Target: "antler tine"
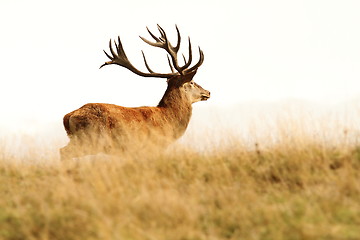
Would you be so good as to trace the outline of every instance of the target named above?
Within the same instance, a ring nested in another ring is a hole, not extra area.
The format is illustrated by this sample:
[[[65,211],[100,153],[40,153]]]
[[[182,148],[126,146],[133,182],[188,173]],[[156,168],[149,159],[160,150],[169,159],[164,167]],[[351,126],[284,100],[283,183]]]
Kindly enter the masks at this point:
[[[192,48],[190,38],[189,36],[188,40],[189,44],[188,42],[189,52],[189,57],[188,61],[185,60],[185,56],[184,58],[185,64],[182,68],[181,66],[181,69],[184,70],[189,67],[192,61]]]
[[[114,51],[112,45],[111,39],[110,38],[109,44],[109,48],[114,59],[116,57],[117,55]]]
[[[177,31],[177,35],[178,39],[177,44],[174,48],[174,51],[177,52],[178,52],[179,48],[180,48],[181,38],[180,32],[176,24],[175,26]]]
[[[202,50],[201,50],[199,46],[199,52],[200,58],[197,64],[190,68],[191,69],[186,69],[185,71],[186,73],[191,72],[195,70],[201,66],[204,60],[204,54]]]
[[[162,41],[151,32],[148,27],[146,27],[148,32],[151,36],[156,42],[155,43],[148,40],[141,36],[139,36],[144,42],[152,46],[163,48],[163,44]]]
[[[120,55],[119,51],[119,47],[115,39],[114,41],[115,47],[117,51],[117,55]]]
[[[160,41],[155,43],[148,40],[141,36],[139,36],[144,42],[152,46],[157,47],[161,47],[162,43]]]
[[[124,50],[119,36],[118,37],[118,43],[117,45],[115,41],[114,41],[117,48],[118,57],[119,56],[125,56],[123,57],[127,58]]]
[[[175,73],[175,71],[172,65],[170,60],[169,55],[167,55],[168,63],[171,69],[172,73]]]
[[[163,28],[161,28],[161,27],[158,23],[157,25],[158,29],[161,35],[160,41],[167,43],[168,43],[168,40],[165,32]]]
[[[110,56],[104,49],[103,51],[108,58],[113,61],[114,60],[116,55],[112,48],[112,43],[110,38],[109,42],[109,46],[112,56]],[[102,68],[104,66],[109,64],[111,62],[106,62],[99,67]]]
[[[103,51],[106,55],[108,58],[112,60],[114,58],[112,57],[104,50]],[[100,68],[105,65],[104,63]]]
[[[143,51],[141,51],[143,56],[144,62],[147,69],[150,73],[154,73],[154,72],[149,66],[146,59],[145,55]]]
[[[151,36],[152,37],[157,41],[155,42],[160,42],[160,39],[155,36],[149,29],[147,26],[146,28],[148,32]]]
[[[117,51],[117,55],[118,57],[122,55],[123,51],[121,53],[121,48],[120,50],[121,46],[121,44],[120,40],[118,45],[117,43],[114,39],[114,43]],[[126,58],[126,54],[124,57]]]

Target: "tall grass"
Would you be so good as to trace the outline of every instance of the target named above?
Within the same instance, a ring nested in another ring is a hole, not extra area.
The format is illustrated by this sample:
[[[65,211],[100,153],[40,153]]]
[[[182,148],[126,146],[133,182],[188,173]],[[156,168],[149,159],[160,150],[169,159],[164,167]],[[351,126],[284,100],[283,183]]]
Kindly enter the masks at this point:
[[[205,239],[215,240],[222,239],[360,239],[360,149],[357,145],[356,137],[337,127],[327,134],[320,134],[324,125],[318,124],[318,131],[307,131],[310,125],[293,122],[286,124],[282,123],[267,129],[270,134],[250,140],[234,137],[223,145],[220,140],[209,149],[197,149],[180,142],[163,153],[125,158],[108,157],[103,155],[61,163],[55,153],[51,151],[44,156],[35,149],[20,159],[15,155],[7,154],[4,148],[0,155],[0,239],[13,240],[32,239],[36,240],[109,239],[162,239],[166,240]],[[337,140],[331,141],[334,131],[338,131]]]

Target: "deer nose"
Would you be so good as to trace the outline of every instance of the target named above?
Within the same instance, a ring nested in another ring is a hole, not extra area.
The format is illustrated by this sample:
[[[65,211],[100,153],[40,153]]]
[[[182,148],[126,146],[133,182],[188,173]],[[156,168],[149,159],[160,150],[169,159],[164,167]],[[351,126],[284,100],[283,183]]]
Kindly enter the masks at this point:
[[[210,98],[210,91],[205,90],[204,93],[203,95],[202,93],[202,100],[208,100],[206,99]]]

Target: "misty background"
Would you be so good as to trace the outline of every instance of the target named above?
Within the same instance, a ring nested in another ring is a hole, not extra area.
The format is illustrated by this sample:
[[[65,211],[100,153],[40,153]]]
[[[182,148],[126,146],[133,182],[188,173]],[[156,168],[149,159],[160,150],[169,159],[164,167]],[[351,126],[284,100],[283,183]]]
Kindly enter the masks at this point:
[[[204,51],[205,59],[194,80],[212,93],[208,101],[194,104],[194,117],[188,131],[194,131],[206,125],[206,129],[218,130],[222,128],[234,132],[249,132],[251,122],[256,118],[260,122],[285,113],[303,110],[310,115],[314,114],[326,118],[324,114],[329,113],[343,121],[344,125],[356,126],[358,113],[357,103],[360,99],[360,1],[315,0],[293,1],[284,0],[224,1],[200,0],[170,1],[164,0],[143,1],[139,0],[129,1],[106,0],[102,1],[89,1],[1,0],[0,5],[0,20],[1,24],[0,55],[1,106],[0,137],[12,136],[16,134],[60,138],[64,144],[67,140],[62,124],[62,116],[90,102],[111,103],[128,107],[145,106],[155,106],[161,98],[166,88],[165,79],[143,78],[120,66],[108,66],[98,69],[107,59],[102,50],[108,50],[108,41],[120,35],[125,50],[131,62],[141,70],[146,71],[140,50],[145,52],[149,64],[155,72],[169,72],[165,51],[147,45],[138,36],[151,39],[146,30],[146,25],[157,35],[156,24],[160,24],[172,41],[176,41],[175,23],[179,28],[183,38],[181,51],[187,56],[187,36],[191,37],[195,63],[198,59],[197,45]]]

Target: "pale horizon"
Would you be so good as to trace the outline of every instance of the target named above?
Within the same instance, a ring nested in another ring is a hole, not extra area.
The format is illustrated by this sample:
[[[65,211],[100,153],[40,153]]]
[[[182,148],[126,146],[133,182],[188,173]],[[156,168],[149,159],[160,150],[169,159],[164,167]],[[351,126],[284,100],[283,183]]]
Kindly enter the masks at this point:
[[[148,47],[138,36],[149,37],[146,26],[156,33],[156,24],[160,24],[172,40],[176,38],[175,23],[179,28],[183,38],[181,52],[187,53],[186,37],[191,36],[195,63],[198,58],[197,45],[204,51],[205,59],[194,80],[212,93],[208,102],[194,104],[194,110],[205,108],[212,112],[215,108],[260,103],[267,105],[282,102],[305,102],[310,105],[347,105],[360,99],[360,30],[358,26],[360,1],[287,1],[283,0],[269,1],[184,1],[180,4],[161,0],[151,1],[133,1],[124,3],[117,1],[73,1],[51,2],[42,0],[30,1],[15,0],[0,2],[0,19],[3,23],[0,51],[2,91],[0,96],[2,104],[1,134],[23,132],[37,134],[43,125],[60,132],[63,115],[89,102],[103,102],[132,107],[157,105],[166,87],[165,79],[144,79],[119,66],[107,66],[99,70],[99,66],[108,60],[102,50],[108,50],[108,41],[120,35],[127,55],[135,66],[145,71],[140,50],[145,51],[150,66],[157,71],[169,72],[165,55],[161,50]],[[232,118],[232,111],[228,112],[224,120]]]

